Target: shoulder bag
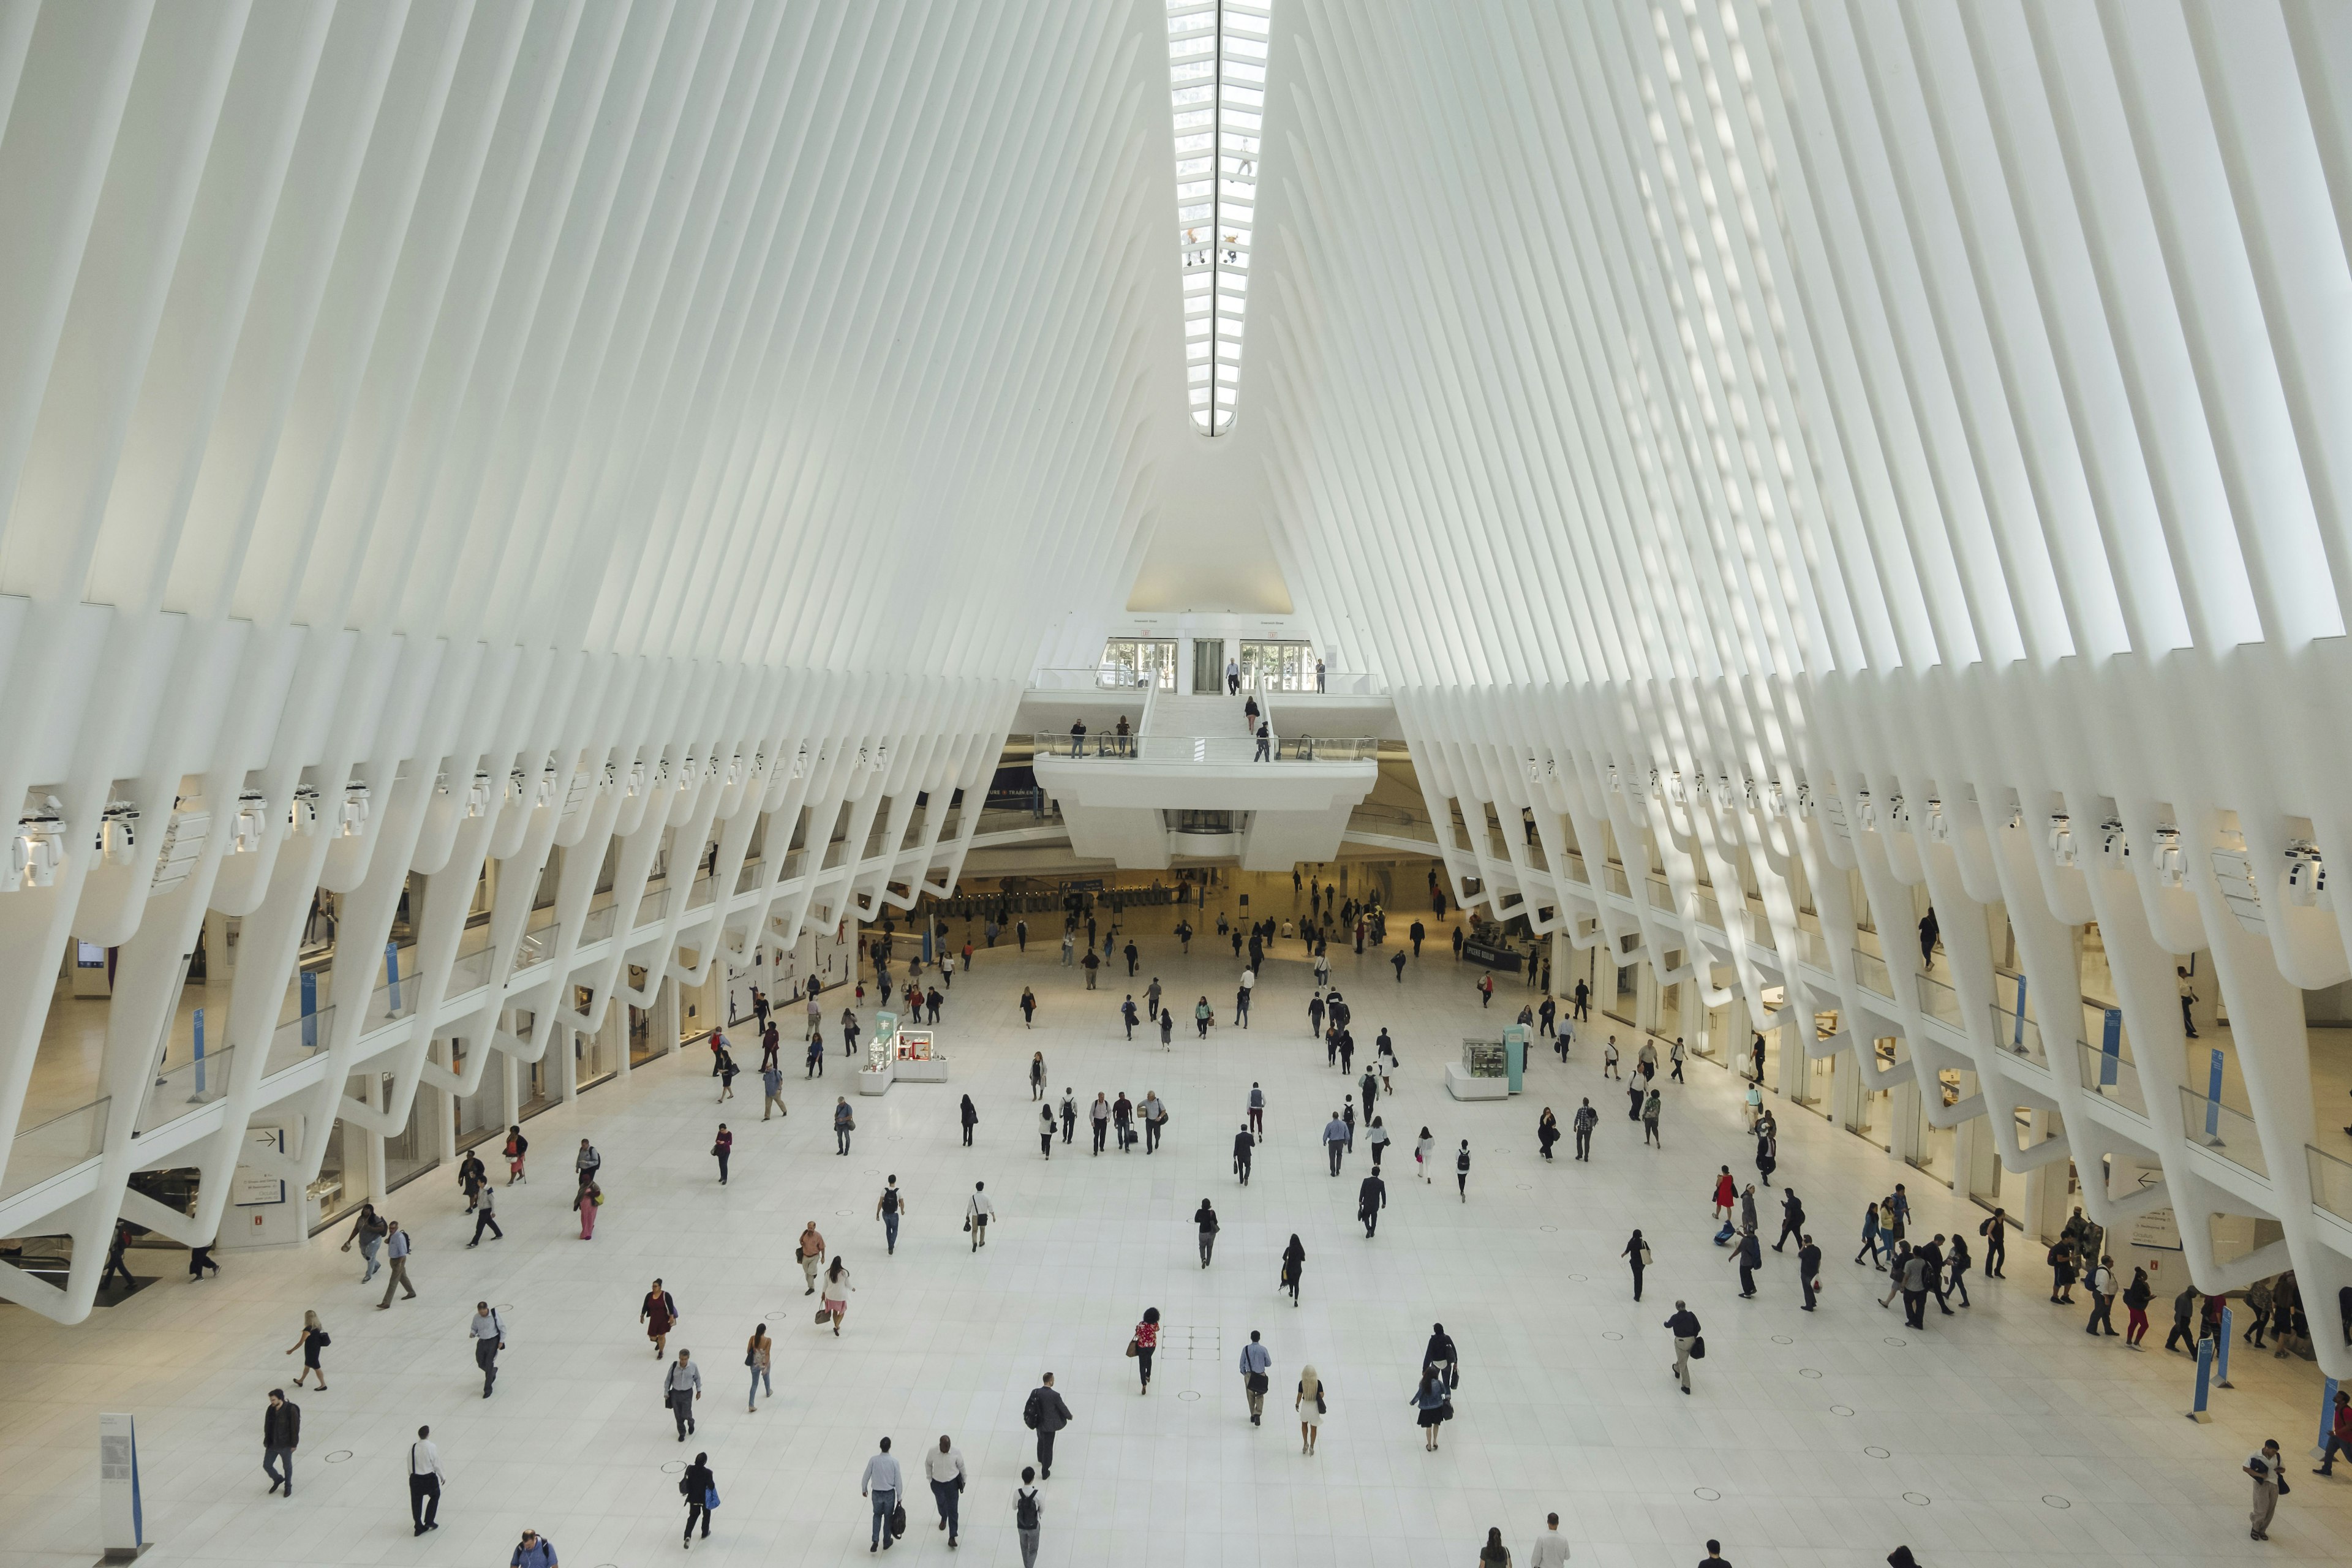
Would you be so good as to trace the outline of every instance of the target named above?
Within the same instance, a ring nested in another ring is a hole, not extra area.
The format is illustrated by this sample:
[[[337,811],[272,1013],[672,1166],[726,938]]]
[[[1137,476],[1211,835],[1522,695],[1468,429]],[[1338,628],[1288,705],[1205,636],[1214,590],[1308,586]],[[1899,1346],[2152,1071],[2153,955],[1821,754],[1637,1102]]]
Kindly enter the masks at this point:
[[[1694,1336],[1690,1357],[1695,1360],[1703,1360],[1706,1356],[1706,1344],[1703,1335]]]

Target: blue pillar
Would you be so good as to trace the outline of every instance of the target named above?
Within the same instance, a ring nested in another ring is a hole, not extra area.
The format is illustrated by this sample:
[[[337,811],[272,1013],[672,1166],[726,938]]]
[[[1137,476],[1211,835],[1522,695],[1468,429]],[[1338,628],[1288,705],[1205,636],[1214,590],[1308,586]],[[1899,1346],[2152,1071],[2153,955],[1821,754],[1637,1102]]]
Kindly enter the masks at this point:
[[[2318,1436],[2313,1451],[2313,1458],[2324,1458],[2326,1452],[2326,1446],[2333,1433],[2333,1420],[2336,1398],[2340,1382],[2333,1377],[2325,1380],[2319,1421]]]
[[[2012,1048],[2020,1054],[2023,1054],[2022,1035],[2023,1026],[2026,1020],[2025,1011],[2026,1007],[2027,985],[2026,977],[2021,973],[2018,976],[2012,1038]]]
[[[2122,1016],[2118,1007],[2105,1010],[2103,1026],[2099,1083],[2103,1087],[2112,1087],[2117,1083],[2117,1070],[2120,1058],[2120,1038]]]
[[[317,1032],[317,973],[307,969],[300,973],[300,997],[301,1039],[305,1048],[315,1049],[318,1044]]]
[[[2210,1339],[2199,1341],[2194,1404],[2189,1418],[2200,1423],[2208,1423],[2210,1419],[2208,1410],[2211,1375],[2215,1352],[2214,1342]]]
[[[2216,1362],[2216,1386],[2226,1389],[2232,1387],[2229,1375],[2231,1348],[2233,1342],[2233,1311],[2225,1305],[2222,1314]]]
[[[2222,1089],[2224,1068],[2224,1054],[2217,1047],[2211,1049],[2204,1132],[2209,1146],[2221,1147],[2222,1142],[2218,1135],[2220,1100]]]
[[[194,1013],[194,1088],[189,1102],[197,1103],[203,1100],[205,1085],[205,1023],[204,1009],[199,1007]]]
[[[387,942],[385,948],[385,964],[388,986],[388,1016],[397,1016],[400,1010],[400,976],[396,943]]]

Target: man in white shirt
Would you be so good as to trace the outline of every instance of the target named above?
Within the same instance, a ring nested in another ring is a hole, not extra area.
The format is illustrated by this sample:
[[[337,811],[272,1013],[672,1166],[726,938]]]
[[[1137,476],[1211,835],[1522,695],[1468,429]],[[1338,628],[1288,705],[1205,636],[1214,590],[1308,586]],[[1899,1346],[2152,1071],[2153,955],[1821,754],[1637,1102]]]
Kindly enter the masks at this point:
[[[937,1448],[926,1455],[925,1468],[940,1515],[939,1528],[947,1531],[950,1547],[957,1545],[961,1493],[964,1486],[965,1468],[960,1452],[953,1447],[950,1436],[941,1435]]]
[[[1351,1130],[1336,1110],[1324,1130],[1322,1139],[1328,1156],[1330,1175],[1336,1178],[1339,1174],[1343,1152],[1351,1138]]]
[[[879,1451],[869,1458],[861,1478],[861,1495],[869,1497],[872,1504],[872,1531],[868,1552],[887,1548],[890,1539],[887,1528],[888,1518],[896,1504],[902,1484],[899,1463],[890,1453],[890,1439],[886,1436],[879,1441]]]
[[[1244,1380],[1244,1389],[1252,1426],[1262,1425],[1263,1405],[1271,1365],[1271,1352],[1262,1344],[1259,1331],[1252,1330],[1248,1343],[1242,1348],[1239,1360],[1239,1369]]]
[[[1539,1536],[1530,1553],[1529,1568],[1560,1568],[1569,1562],[1570,1553],[1568,1542],[1559,1532],[1559,1517],[1556,1512],[1548,1514],[1548,1531]]]
[[[419,1427],[408,1458],[408,1478],[415,1536],[437,1528],[437,1509],[444,1477],[436,1445],[430,1441],[428,1426]]]
[[[986,1226],[994,1215],[992,1204],[984,1192],[984,1182],[976,1182],[974,1192],[968,1203],[967,1222],[971,1237],[971,1251],[975,1252],[984,1246]]]
[[[470,1321],[468,1331],[473,1340],[477,1363],[484,1376],[483,1398],[491,1397],[497,1372],[497,1355],[504,1347],[502,1321],[487,1301],[478,1301],[477,1314]]]

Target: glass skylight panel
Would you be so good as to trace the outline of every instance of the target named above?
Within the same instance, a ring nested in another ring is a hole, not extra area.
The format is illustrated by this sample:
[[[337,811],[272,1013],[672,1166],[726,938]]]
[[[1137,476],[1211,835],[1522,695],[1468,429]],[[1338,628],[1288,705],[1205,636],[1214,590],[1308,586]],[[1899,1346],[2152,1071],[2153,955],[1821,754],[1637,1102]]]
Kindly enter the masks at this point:
[[[1166,0],[1176,169],[1177,229],[1183,289],[1190,411],[1196,429],[1212,437],[1230,429],[1235,409],[1259,154],[1272,0]]]

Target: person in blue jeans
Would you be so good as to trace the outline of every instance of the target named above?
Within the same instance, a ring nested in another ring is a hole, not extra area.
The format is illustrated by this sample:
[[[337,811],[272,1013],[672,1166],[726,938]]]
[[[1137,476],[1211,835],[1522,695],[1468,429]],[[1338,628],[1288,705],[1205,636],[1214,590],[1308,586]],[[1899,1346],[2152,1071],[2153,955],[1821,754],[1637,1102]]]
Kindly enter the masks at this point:
[[[887,1184],[877,1200],[877,1214],[885,1225],[887,1252],[894,1255],[896,1240],[904,1206],[903,1195],[897,1187],[895,1173],[887,1177]]]
[[[879,1451],[869,1458],[861,1479],[861,1494],[870,1498],[872,1511],[872,1530],[868,1550],[888,1549],[887,1522],[901,1489],[902,1482],[898,1462],[890,1453],[890,1439],[886,1436],[879,1440]]]

